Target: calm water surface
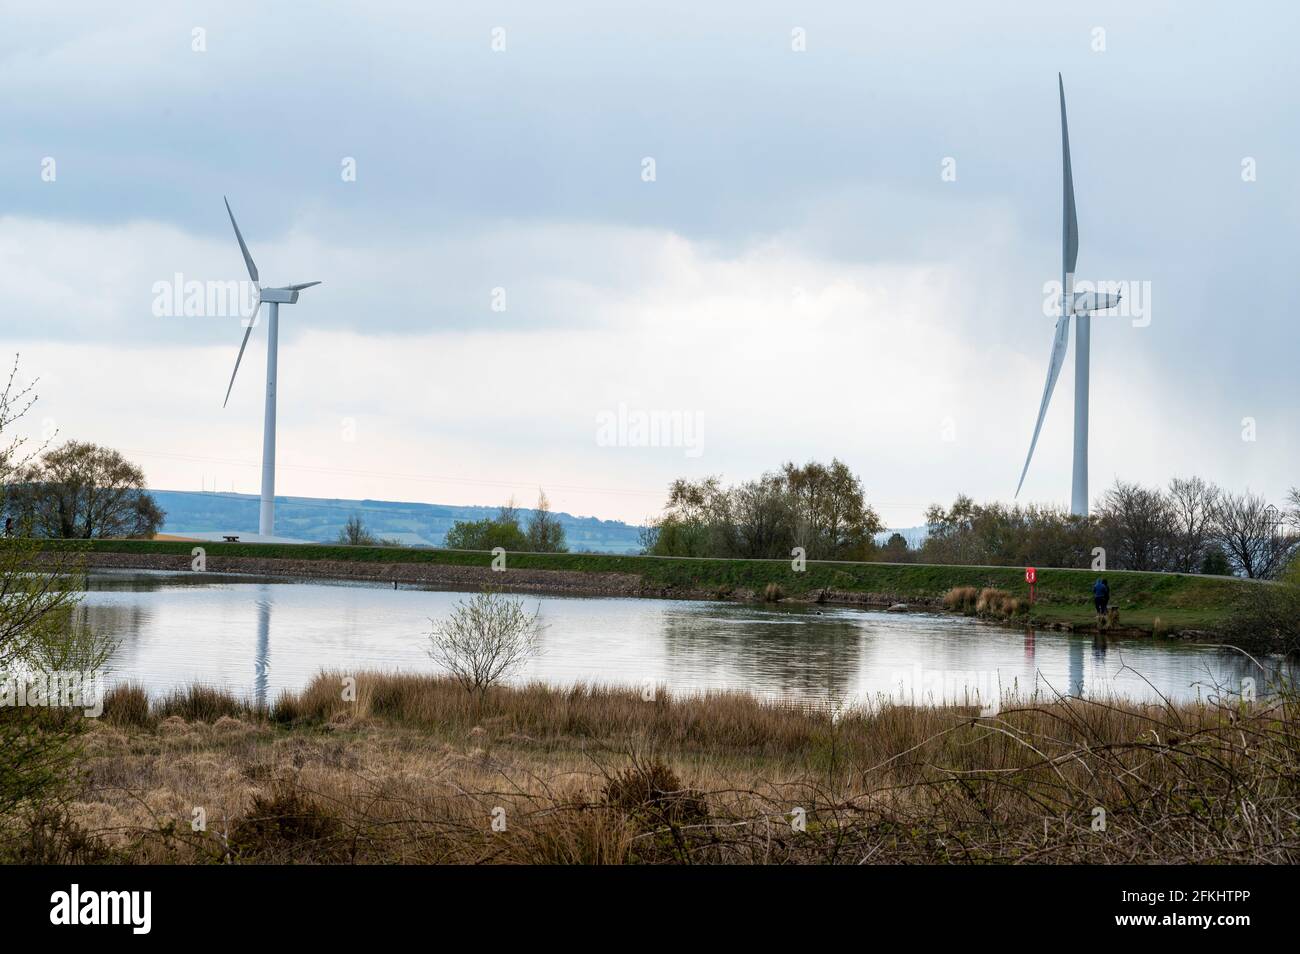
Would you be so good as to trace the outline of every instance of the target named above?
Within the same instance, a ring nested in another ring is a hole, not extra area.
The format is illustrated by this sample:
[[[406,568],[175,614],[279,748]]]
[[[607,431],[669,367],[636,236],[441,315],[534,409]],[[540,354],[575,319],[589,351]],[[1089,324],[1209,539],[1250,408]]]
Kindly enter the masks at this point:
[[[796,703],[819,705],[872,701],[884,697],[913,701],[986,702],[1010,691],[1156,699],[1158,694],[1183,699],[1214,695],[1216,685],[1239,691],[1244,677],[1254,677],[1261,693],[1278,671],[1264,672],[1245,659],[1202,647],[1134,640],[1103,641],[1057,633],[1029,634],[938,614],[899,614],[853,609],[640,599],[525,596],[544,621],[543,651],[519,677],[563,685],[580,681],[641,686],[649,681],[679,691],[735,689]],[[437,590],[207,574],[94,570],[81,611],[94,630],[112,635],[120,644],[111,662],[113,680],[137,680],[155,694],[195,682],[226,688],[256,701],[272,701],[282,689],[301,689],[319,670],[436,672],[425,651],[431,618],[444,615],[466,594]]]

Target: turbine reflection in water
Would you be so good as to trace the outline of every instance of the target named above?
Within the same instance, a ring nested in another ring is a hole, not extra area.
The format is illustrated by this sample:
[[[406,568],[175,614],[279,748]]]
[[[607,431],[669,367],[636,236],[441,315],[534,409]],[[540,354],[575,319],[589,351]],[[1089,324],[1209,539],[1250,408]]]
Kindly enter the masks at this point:
[[[262,595],[257,602],[257,641],[254,665],[254,703],[259,708],[266,708],[268,694],[270,645],[269,641],[271,610],[271,598],[266,584],[262,584]]]

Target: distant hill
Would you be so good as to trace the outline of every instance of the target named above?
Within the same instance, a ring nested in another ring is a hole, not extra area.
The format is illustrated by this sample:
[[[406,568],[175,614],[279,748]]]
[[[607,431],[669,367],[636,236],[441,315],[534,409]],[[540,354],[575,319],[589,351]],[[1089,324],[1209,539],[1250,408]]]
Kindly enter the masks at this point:
[[[376,537],[391,538],[409,546],[442,546],[447,532],[456,520],[478,520],[497,515],[498,506],[454,506],[422,503],[276,496],[276,535],[301,540],[334,542],[349,517],[356,514]],[[256,495],[216,492],[150,490],[167,516],[160,533],[180,534],[218,531],[249,534],[257,532],[259,499]],[[639,528],[622,522],[553,512],[564,528],[570,551],[623,554],[640,552]],[[521,522],[525,524],[533,511],[519,507]]]

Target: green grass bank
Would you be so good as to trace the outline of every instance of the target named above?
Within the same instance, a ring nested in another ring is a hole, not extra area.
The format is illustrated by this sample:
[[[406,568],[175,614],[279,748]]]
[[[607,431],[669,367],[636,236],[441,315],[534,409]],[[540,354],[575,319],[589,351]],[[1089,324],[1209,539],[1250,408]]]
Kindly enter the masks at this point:
[[[935,607],[954,586],[995,587],[1021,597],[1029,595],[1023,568],[872,563],[809,562],[803,572],[794,571],[790,561],[670,558],[587,554],[510,553],[506,557],[506,571],[483,579],[510,589],[512,571],[526,571],[533,582],[549,573],[566,582],[565,591],[581,590],[582,574],[616,574],[637,579],[629,592],[651,597],[706,598],[758,600],[777,589],[781,599],[883,605],[900,602],[919,607]],[[1211,630],[1226,619],[1243,586],[1269,585],[1222,577],[1122,571],[1106,571],[1121,629],[1163,633]],[[338,567],[343,577],[354,564],[360,577],[372,578],[385,567],[428,568],[431,582],[437,582],[437,567],[489,572],[493,557],[489,552],[391,547],[237,543],[203,543],[208,571],[276,572],[275,562],[282,560],[286,574],[318,560]],[[1096,623],[1090,594],[1096,571],[1039,567],[1035,603],[1029,618],[1034,625],[1085,628]],[[115,565],[127,565],[137,556],[140,566],[188,567],[194,543],[183,541],[96,540],[92,541],[45,541],[45,550],[83,552],[92,566],[96,555],[113,554]]]

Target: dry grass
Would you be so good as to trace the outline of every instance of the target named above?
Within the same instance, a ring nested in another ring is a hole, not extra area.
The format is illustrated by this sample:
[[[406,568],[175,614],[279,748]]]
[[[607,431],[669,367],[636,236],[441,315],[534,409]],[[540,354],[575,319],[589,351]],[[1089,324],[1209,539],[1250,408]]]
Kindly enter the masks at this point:
[[[976,614],[1006,618],[1013,618],[1027,612],[1028,607],[1026,602],[1005,591],[993,588],[982,589],[976,602]]]
[[[1010,619],[1027,614],[1029,609],[1027,602],[1003,590],[989,587],[960,586],[950,589],[943,598],[943,605],[946,609],[972,615],[1005,619]]]
[[[973,586],[958,586],[950,589],[943,597],[943,605],[946,609],[970,614],[974,612],[980,590]]]
[[[139,688],[116,691],[84,741],[84,785],[62,815],[10,827],[7,853],[29,861],[39,841],[42,860],[117,860],[133,862],[670,863],[982,862],[1295,863],[1300,857],[1300,742],[1292,699],[1254,705],[1144,705],[1063,699],[1011,708],[985,719],[957,709],[880,706],[841,715],[767,705],[738,693],[676,698],[661,690],[651,702],[632,690],[530,686],[490,691],[482,701],[446,680],[414,675],[359,675],[354,699],[344,701],[342,676],[322,673],[303,693],[283,696],[268,715],[192,692],[160,701],[141,717]],[[193,830],[196,807],[206,816],[206,830]],[[1105,810],[1106,830],[1095,830],[1098,807]]]

